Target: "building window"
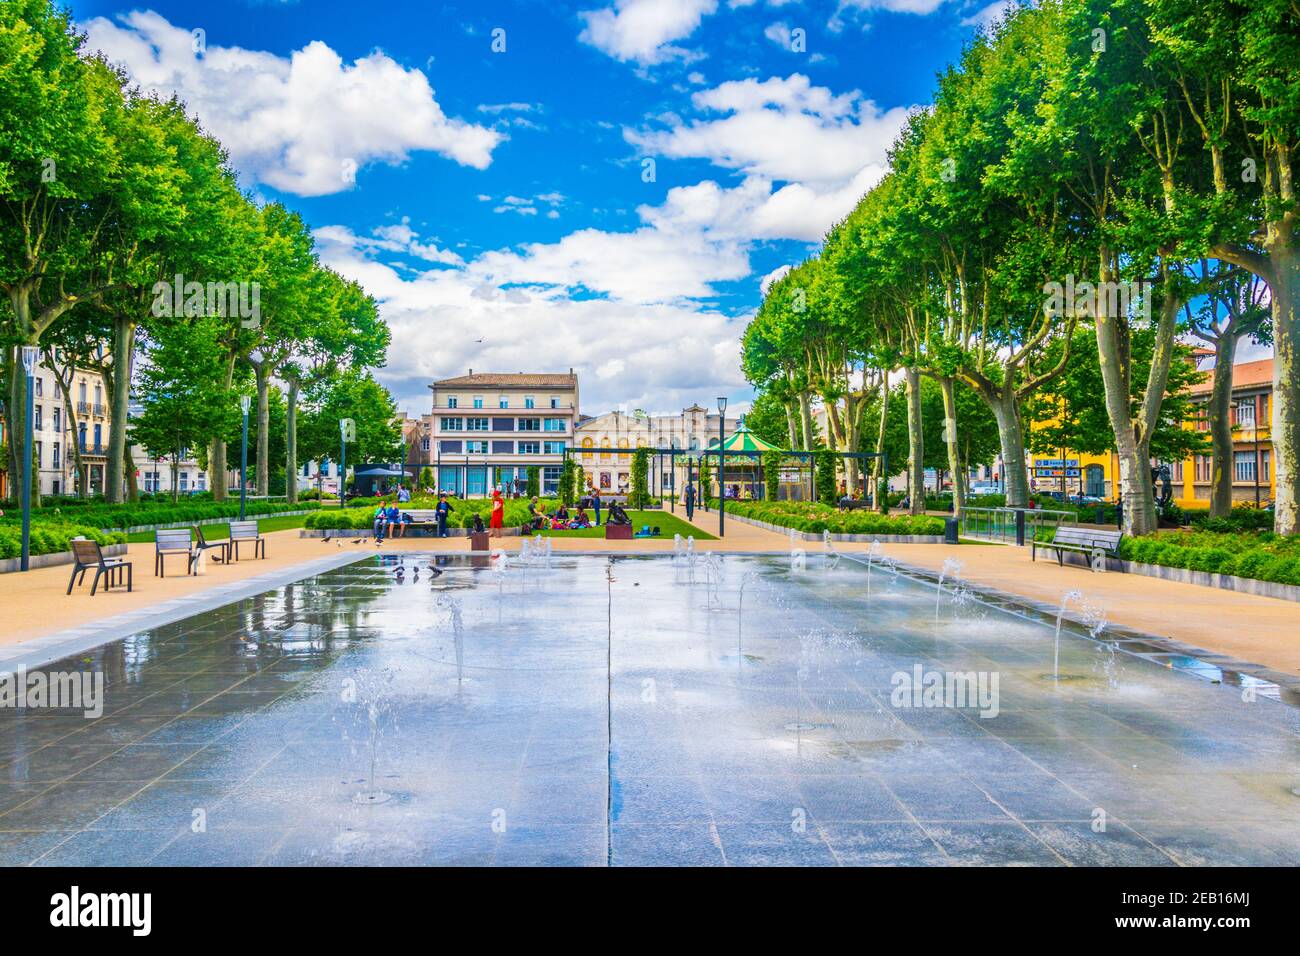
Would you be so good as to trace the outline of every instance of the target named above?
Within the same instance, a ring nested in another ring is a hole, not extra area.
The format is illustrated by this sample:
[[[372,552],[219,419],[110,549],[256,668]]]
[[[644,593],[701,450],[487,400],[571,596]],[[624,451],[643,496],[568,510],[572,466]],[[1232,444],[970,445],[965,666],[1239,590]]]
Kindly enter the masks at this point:
[[[561,418],[546,418],[544,421],[544,430],[548,432],[554,432],[561,433],[565,432],[565,419]]]
[[[52,427],[54,432],[57,433],[61,432],[61,408],[55,407],[52,411]]]
[[[98,424],[94,424],[94,446],[97,451],[102,447],[102,425]]]
[[[189,477],[187,472],[181,471],[179,474],[179,490],[183,492],[188,491],[188,487]]]
[[[498,403],[498,407],[501,409],[509,409],[509,401],[508,396],[503,395],[499,396]]]
[[[557,493],[562,471],[562,467],[558,466],[546,466],[542,469],[543,489],[543,493],[549,495]]]
[[[34,442],[35,456],[35,464],[38,469],[43,467],[42,454],[42,442],[37,441]]]
[[[42,416],[43,406],[39,405],[34,405],[34,414],[33,429],[39,431],[43,429],[43,425]]]
[[[537,418],[518,418],[517,431],[541,431],[541,419]]]
[[[443,453],[451,453],[453,454],[460,453],[462,449],[462,442],[458,440],[444,440],[440,442],[440,451]]]
[[[515,443],[511,441],[494,440],[492,443],[492,450],[493,454],[514,454]]]
[[[427,452],[430,450],[431,442],[430,438],[428,436],[424,436],[421,440],[421,446],[423,451]]]
[[[447,400],[447,407],[450,409],[454,409],[458,407],[458,398],[455,396],[450,396]]]
[[[1254,482],[1256,474],[1256,465],[1254,453],[1250,451],[1239,451],[1234,453],[1234,480],[1238,482]]]
[[[52,467],[57,468],[61,467],[60,448],[59,443],[55,442],[52,446]]]
[[[550,396],[550,408],[554,409],[558,409],[561,407],[560,402],[560,398],[557,396]]]
[[[540,443],[535,441],[520,441],[517,446],[519,455],[535,455],[540,453]]]
[[[488,442],[476,440],[466,442],[466,452],[469,454],[486,454],[488,450]]]
[[[1235,410],[1235,420],[1236,424],[1246,427],[1253,427],[1255,423],[1255,418],[1256,406],[1254,397],[1236,403]]]
[[[489,419],[485,417],[472,417],[466,419],[466,431],[489,431]]]
[[[544,453],[548,455],[560,455],[564,453],[566,445],[565,441],[546,441],[544,444]]]
[[[472,401],[472,407],[475,409],[482,409],[484,406],[484,400],[482,395],[474,395]]]
[[[524,405],[525,409],[531,409],[535,408],[535,397],[530,395],[525,397],[525,403]]]
[[[455,432],[464,430],[464,419],[457,417],[442,417],[440,420],[440,427],[442,431],[446,431]]]
[[[35,397],[43,397],[43,379],[37,376],[34,380],[34,393]]]
[[[1260,473],[1262,482],[1270,482],[1270,450],[1266,449],[1260,449]]]

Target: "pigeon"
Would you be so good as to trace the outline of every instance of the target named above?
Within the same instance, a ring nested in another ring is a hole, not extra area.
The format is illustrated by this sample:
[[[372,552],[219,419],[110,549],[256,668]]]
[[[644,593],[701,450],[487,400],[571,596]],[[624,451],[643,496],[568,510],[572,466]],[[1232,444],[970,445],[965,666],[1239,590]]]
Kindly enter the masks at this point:
[[[436,578],[442,575],[443,571],[435,565],[432,564],[428,566],[428,570],[432,573],[433,577]]]
[[[327,533],[323,538],[323,543],[328,544],[331,539],[330,538]]]

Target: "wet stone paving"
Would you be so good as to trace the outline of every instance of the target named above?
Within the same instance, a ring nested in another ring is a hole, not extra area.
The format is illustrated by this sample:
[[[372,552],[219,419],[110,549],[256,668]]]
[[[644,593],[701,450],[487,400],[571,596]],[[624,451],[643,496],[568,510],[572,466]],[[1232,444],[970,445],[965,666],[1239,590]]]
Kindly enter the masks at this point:
[[[1057,643],[1053,625],[992,608],[950,580],[942,590],[881,568],[812,554],[800,569],[784,557],[664,557],[447,558],[435,578],[425,556],[378,556],[49,665],[44,672],[102,672],[105,683],[102,716],[32,708],[0,710],[0,863],[7,865],[1114,865],[1300,864],[1300,711],[1286,703],[1125,653],[1106,641],[1103,609],[1093,609],[1093,633],[1067,624]]]

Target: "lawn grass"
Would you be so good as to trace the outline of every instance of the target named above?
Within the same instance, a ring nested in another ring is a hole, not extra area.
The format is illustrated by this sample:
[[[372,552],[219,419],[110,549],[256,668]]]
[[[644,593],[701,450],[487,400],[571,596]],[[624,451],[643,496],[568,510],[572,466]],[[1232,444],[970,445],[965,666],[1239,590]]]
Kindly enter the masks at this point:
[[[627,510],[635,530],[647,525],[660,528],[662,538],[672,539],[675,534],[680,534],[684,537],[693,536],[698,540],[712,540],[716,538],[669,512],[660,510]],[[605,530],[604,525],[585,529],[561,531],[547,530],[534,533],[549,537],[566,538],[605,538]]]
[[[259,532],[264,533],[305,527],[304,523],[308,515],[288,515],[284,516],[274,516],[258,519]],[[204,525],[204,535],[207,540],[218,540],[227,538],[229,534],[229,523]],[[128,537],[128,543],[149,543],[154,541],[155,531],[132,532]]]

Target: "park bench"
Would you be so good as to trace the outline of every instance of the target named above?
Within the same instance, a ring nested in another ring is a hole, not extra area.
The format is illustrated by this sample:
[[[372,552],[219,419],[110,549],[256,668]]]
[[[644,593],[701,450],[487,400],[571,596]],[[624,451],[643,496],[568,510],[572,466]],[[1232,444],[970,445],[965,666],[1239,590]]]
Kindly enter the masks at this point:
[[[1092,565],[1094,557],[1102,555],[1114,557],[1118,555],[1118,549],[1123,533],[1119,530],[1094,529],[1068,526],[1057,528],[1053,542],[1039,542],[1036,538],[1031,545],[1031,560],[1036,560],[1036,551],[1040,549],[1054,551],[1057,555],[1059,565],[1063,566],[1065,554],[1069,552],[1084,554]]]
[[[184,555],[187,563],[187,574],[193,570],[196,556],[191,540],[191,532],[189,528],[179,529],[159,529],[155,531],[155,576],[165,577],[165,558],[169,555]]]
[[[229,548],[233,550],[234,560],[238,562],[240,543],[252,542],[255,558],[260,557],[265,558],[265,539],[260,536],[256,519],[246,521],[232,521],[230,525]]]
[[[227,541],[218,540],[209,542],[205,537],[202,525],[196,525],[195,530],[197,534],[196,555],[209,550],[218,550],[221,557],[214,559],[225,563],[229,557],[229,545]]]
[[[870,510],[872,506],[871,500],[865,499],[841,498],[838,502],[839,509],[847,511],[854,510]]]
[[[402,511],[403,516],[409,515],[411,519],[410,522],[404,522],[409,528],[436,528],[437,524],[436,510],[432,509],[411,509]]]
[[[122,558],[105,559],[99,544],[94,540],[83,538],[73,538],[70,543],[74,558],[74,566],[67,592],[70,596],[74,585],[84,581],[85,571],[93,567],[97,570],[92,583],[91,596],[95,594],[101,577],[106,577],[106,592],[116,583],[120,584],[121,574],[125,570],[128,593],[132,590],[133,578],[132,563]]]

